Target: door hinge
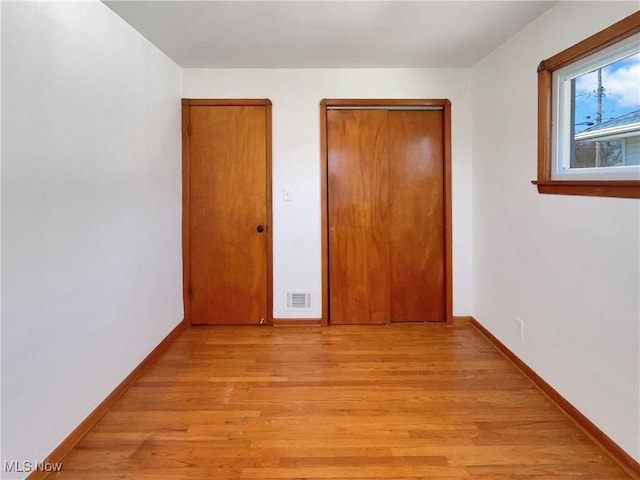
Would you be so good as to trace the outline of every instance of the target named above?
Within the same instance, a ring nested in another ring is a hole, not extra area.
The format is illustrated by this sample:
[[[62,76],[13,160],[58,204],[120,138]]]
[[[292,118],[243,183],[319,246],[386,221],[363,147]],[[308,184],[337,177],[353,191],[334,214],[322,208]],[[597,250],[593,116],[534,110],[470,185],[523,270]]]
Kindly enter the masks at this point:
[[[190,283],[187,288],[187,294],[190,298],[192,295],[192,287]]]
[[[191,125],[190,122],[187,126],[187,133],[189,137],[191,134]]]

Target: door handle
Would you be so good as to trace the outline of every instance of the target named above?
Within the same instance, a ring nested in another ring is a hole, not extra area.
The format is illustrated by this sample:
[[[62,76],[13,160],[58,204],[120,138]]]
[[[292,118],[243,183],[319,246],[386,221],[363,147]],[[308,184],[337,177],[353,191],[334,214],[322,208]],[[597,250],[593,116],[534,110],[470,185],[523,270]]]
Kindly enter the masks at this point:
[[[262,225],[258,225],[256,229],[258,233],[262,233],[264,230],[264,226]]]

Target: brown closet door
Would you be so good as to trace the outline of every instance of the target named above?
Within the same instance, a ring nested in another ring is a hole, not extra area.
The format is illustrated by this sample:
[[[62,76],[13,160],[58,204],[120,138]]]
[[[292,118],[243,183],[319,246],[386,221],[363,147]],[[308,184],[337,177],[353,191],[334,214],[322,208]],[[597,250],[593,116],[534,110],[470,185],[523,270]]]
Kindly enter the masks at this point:
[[[355,110],[327,110],[329,265],[329,300],[330,320],[332,324],[445,321],[445,281],[443,111],[407,110]]]
[[[389,206],[390,276],[391,321],[405,322],[412,321],[445,321],[445,274],[443,135],[443,111],[389,111],[387,127],[389,134]]]
[[[258,226],[267,227],[267,139],[266,106],[191,106],[189,116],[191,128],[190,141],[190,208],[191,324],[258,324],[267,317],[267,236],[265,231],[258,232]]]
[[[327,114],[328,195],[330,314],[332,324],[363,324],[388,323],[390,319],[389,276],[388,185],[388,167],[387,112],[383,110],[329,110]]]

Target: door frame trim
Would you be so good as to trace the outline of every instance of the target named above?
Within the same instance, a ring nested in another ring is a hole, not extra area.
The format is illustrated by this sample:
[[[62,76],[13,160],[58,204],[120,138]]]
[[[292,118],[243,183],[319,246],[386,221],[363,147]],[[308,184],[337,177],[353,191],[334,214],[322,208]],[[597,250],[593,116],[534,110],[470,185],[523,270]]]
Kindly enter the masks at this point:
[[[328,249],[328,166],[327,133],[327,111],[332,107],[396,107],[405,107],[409,109],[419,107],[442,107],[443,114],[444,208],[445,290],[445,322],[449,323],[453,321],[452,254],[452,221],[451,166],[451,102],[447,99],[323,99],[320,103],[320,138],[321,168],[321,265],[322,287],[322,313],[321,322],[322,326],[330,325],[329,300]]]
[[[190,205],[190,149],[189,122],[191,106],[264,106],[266,118],[266,199],[266,225],[267,283],[266,287],[267,301],[266,325],[273,325],[273,287],[272,208],[272,102],[268,99],[193,99],[183,98],[181,102],[182,158],[182,246],[183,268],[183,295],[184,317],[187,324],[192,325],[189,287],[191,280]]]

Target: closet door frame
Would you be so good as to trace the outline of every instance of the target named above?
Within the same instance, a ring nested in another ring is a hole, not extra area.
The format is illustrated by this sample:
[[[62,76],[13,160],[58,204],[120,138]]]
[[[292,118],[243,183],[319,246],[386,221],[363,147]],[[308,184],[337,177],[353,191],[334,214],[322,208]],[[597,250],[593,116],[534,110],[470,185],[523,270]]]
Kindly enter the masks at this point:
[[[444,218],[445,260],[445,320],[448,324],[453,321],[452,278],[452,222],[451,179],[451,102],[447,99],[323,99],[320,103],[321,179],[321,202],[322,298],[322,314],[321,323],[324,327],[330,324],[329,300],[328,232],[328,160],[327,137],[327,110],[333,107],[367,108],[384,107],[400,108],[441,107],[443,112],[443,126]]]

